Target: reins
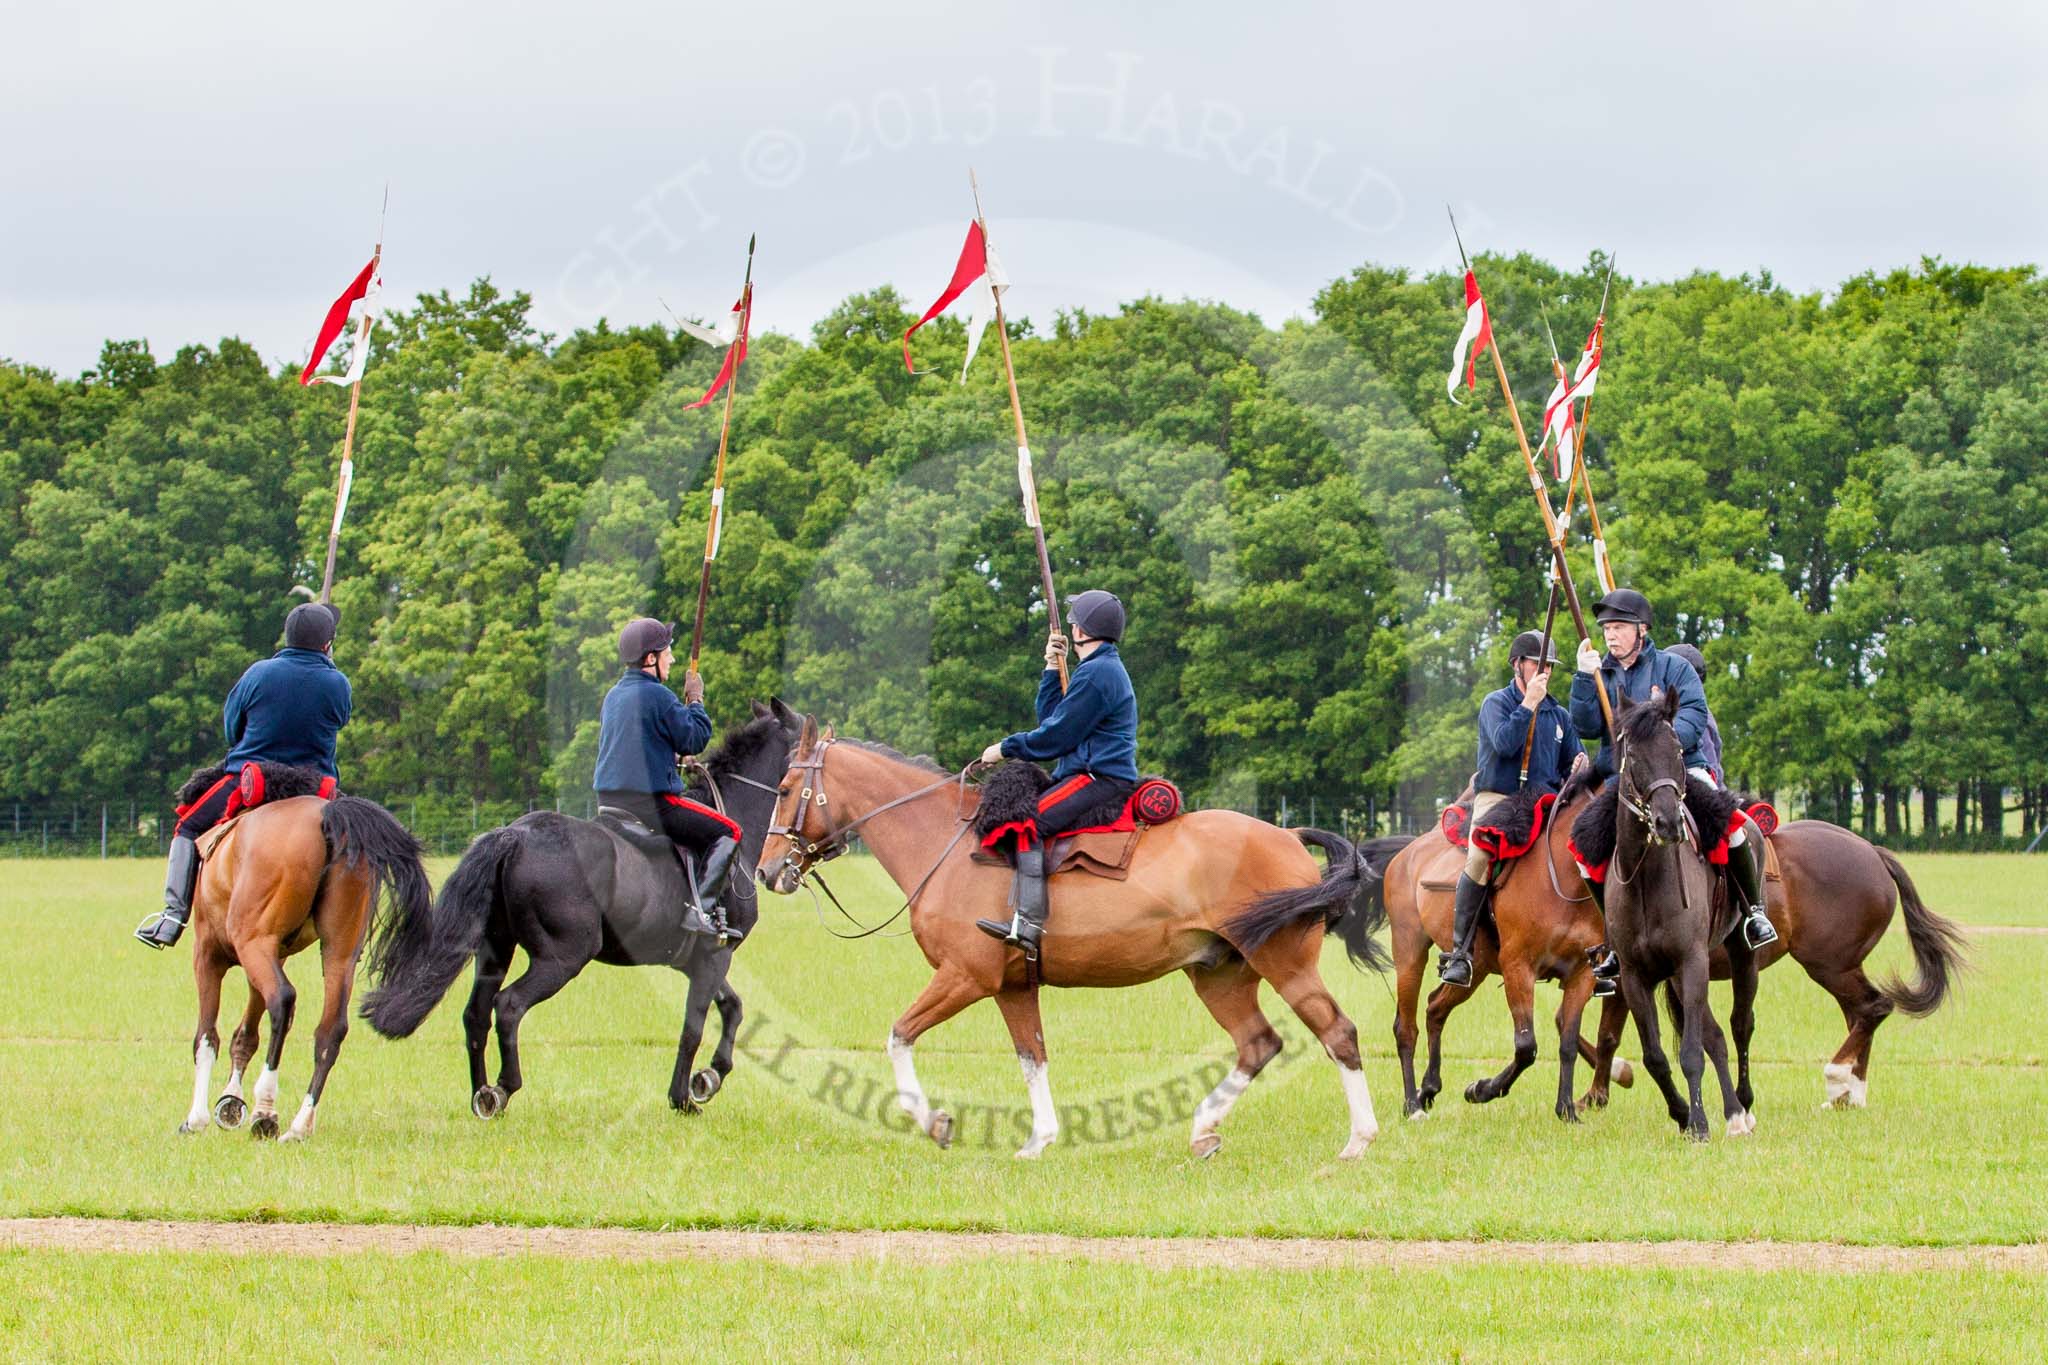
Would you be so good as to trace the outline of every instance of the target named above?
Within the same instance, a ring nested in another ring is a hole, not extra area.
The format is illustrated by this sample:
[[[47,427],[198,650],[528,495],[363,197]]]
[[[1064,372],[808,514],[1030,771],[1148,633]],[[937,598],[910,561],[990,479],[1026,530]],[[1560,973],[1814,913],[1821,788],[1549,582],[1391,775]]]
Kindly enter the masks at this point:
[[[846,921],[860,927],[859,933],[841,933],[828,924],[823,927],[836,938],[856,941],[879,933],[914,908],[919,897],[972,826],[965,809],[967,777],[979,764],[978,760],[958,771],[885,803],[846,824],[829,827],[823,836],[812,841],[801,833],[804,813],[812,804],[829,812],[829,801],[823,785],[825,755],[834,740],[825,738],[814,745],[807,760],[791,762],[790,771],[805,773],[788,822],[773,820],[768,836],[783,835],[797,853],[798,885],[813,879]],[[956,789],[959,809],[956,832],[896,911],[878,924],[866,926],[847,910],[823,878],[816,865],[842,855],[860,828],[881,815],[921,799],[949,786]]]

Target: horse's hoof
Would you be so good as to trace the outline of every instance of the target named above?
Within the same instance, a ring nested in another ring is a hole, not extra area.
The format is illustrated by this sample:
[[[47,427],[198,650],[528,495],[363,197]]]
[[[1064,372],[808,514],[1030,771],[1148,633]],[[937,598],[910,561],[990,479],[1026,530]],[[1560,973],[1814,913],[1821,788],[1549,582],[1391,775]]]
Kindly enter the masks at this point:
[[[1411,1103],[1406,1110],[1406,1118],[1411,1121],[1425,1120],[1429,1115],[1427,1108],[1418,1103]]]
[[[242,1097],[232,1094],[223,1094],[217,1101],[213,1109],[214,1119],[224,1130],[238,1130],[246,1120],[247,1114],[246,1105]]]
[[[1034,1139],[1014,1153],[1015,1160],[1037,1160],[1051,1144],[1052,1138],[1040,1139]]]
[[[1611,1083],[1622,1088],[1631,1088],[1636,1077],[1631,1063],[1617,1056],[1612,1063],[1610,1073]]]
[[[472,1098],[472,1113],[481,1120],[492,1120],[504,1111],[509,1098],[502,1088],[495,1085],[487,1085],[475,1091]]]
[[[196,1122],[189,1119],[180,1124],[177,1130],[178,1134],[188,1136],[200,1134],[210,1125],[203,1119]]]
[[[1365,1133],[1354,1133],[1347,1144],[1339,1153],[1339,1160],[1353,1160],[1361,1158],[1376,1136],[1376,1131]]]
[[[1581,1121],[1578,1109],[1573,1103],[1567,1100],[1559,1103],[1556,1107],[1556,1114],[1561,1121],[1571,1124],[1576,1124]]]
[[[1726,1135],[1732,1138],[1750,1135],[1756,1130],[1757,1123],[1754,1115],[1746,1111],[1739,1111],[1727,1118]]]
[[[929,1137],[943,1150],[949,1148],[952,1140],[954,1124],[952,1116],[944,1111],[937,1111],[932,1114],[928,1130]]]
[[[1191,1141],[1191,1151],[1196,1158],[1206,1160],[1214,1156],[1222,1146],[1221,1134],[1209,1133],[1195,1138]]]
[[[717,1094],[722,1087],[723,1077],[716,1069],[707,1067],[693,1074],[689,1082],[689,1098],[699,1104],[707,1102]]]
[[[1463,1097],[1467,1103],[1480,1104],[1489,1102],[1493,1097],[1489,1091],[1486,1081],[1480,1080],[1471,1083],[1463,1090]]]
[[[1426,1112],[1432,1109],[1434,1101],[1441,1091],[1432,1089],[1419,1092],[1417,1098],[1417,1102],[1422,1110]]]
[[[260,1141],[274,1139],[278,1136],[280,1129],[279,1121],[275,1113],[260,1113],[255,1116],[250,1129],[252,1138]]]
[[[284,1132],[277,1140],[282,1143],[295,1143],[307,1141],[311,1136],[310,1132],[303,1132],[294,1128]]]

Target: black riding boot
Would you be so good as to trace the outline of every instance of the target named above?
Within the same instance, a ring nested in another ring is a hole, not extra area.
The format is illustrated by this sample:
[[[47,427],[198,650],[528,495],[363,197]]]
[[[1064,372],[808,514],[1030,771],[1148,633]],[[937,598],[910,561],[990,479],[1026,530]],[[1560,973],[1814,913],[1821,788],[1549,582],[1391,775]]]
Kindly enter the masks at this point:
[[[1587,951],[1594,982],[1594,996],[1605,997],[1614,995],[1618,988],[1618,961],[1610,947],[1604,941]],[[1587,878],[1586,885],[1605,923],[1604,883]]]
[[[731,927],[726,915],[723,900],[731,861],[739,846],[738,839],[727,836],[719,839],[705,852],[694,890],[696,905],[713,932],[725,943],[735,943],[744,937],[744,932]]]
[[[1439,977],[1445,984],[1462,987],[1471,985],[1473,978],[1471,950],[1478,926],[1490,896],[1490,885],[1473,880],[1461,871],[1456,884],[1454,906],[1453,947],[1439,957]]]
[[[1009,922],[981,919],[975,923],[983,932],[1020,948],[1027,961],[1036,962],[1039,957],[1040,943],[1048,911],[1043,848],[1020,849],[1015,856],[1014,915]]]
[[[1758,839],[1752,837],[1728,849],[1730,878],[1742,901],[1740,911],[1744,941],[1754,951],[1777,941],[1778,935],[1766,912],[1763,888],[1763,853]]]
[[[135,932],[135,937],[146,945],[159,949],[168,948],[177,942],[189,918],[191,900],[195,886],[199,860],[194,839],[175,835],[170,846],[164,894],[164,909],[149,916]]]

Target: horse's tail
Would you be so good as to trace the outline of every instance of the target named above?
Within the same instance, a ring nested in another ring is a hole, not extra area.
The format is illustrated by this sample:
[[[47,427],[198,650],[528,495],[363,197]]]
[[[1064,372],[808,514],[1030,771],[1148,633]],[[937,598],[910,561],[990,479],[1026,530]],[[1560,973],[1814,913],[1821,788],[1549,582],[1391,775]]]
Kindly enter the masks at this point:
[[[1955,976],[1966,963],[1963,934],[1953,922],[1928,909],[1902,864],[1893,853],[1881,848],[1875,849],[1897,888],[1904,913],[1905,925],[1920,981],[1910,986],[1896,977],[1876,987],[1894,1007],[1911,1016],[1925,1016],[1936,1010],[1945,1000]]]
[[[330,866],[339,864],[355,869],[367,868],[372,875],[371,900],[373,911],[381,897],[383,908],[369,935],[371,960],[377,960],[383,945],[429,919],[432,892],[422,863],[423,848],[417,839],[383,807],[365,798],[341,795],[328,800],[321,810],[321,827]]]
[[[1227,927],[1227,937],[1243,954],[1257,951],[1282,930],[1312,918],[1320,918],[1337,932],[1351,960],[1362,970],[1384,970],[1391,960],[1372,936],[1386,923],[1382,873],[1375,872],[1360,852],[1341,836],[1310,827],[1291,831],[1303,844],[1322,848],[1328,861],[1319,883],[1267,893],[1233,918]]]
[[[516,846],[518,837],[510,828],[491,831],[475,839],[442,889],[436,907],[392,924],[373,949],[368,966],[374,985],[363,1000],[361,1014],[379,1034],[396,1039],[410,1036],[431,1012],[481,945],[489,916],[498,901],[501,865]]]

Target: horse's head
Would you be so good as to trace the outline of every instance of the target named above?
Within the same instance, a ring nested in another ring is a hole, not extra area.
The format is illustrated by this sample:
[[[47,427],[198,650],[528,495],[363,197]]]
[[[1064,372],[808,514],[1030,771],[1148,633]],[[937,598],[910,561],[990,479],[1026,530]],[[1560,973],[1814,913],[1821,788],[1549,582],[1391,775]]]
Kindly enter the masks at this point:
[[[1685,839],[1684,795],[1688,779],[1682,749],[1672,725],[1678,703],[1677,694],[1654,688],[1648,701],[1638,704],[1624,703],[1615,716],[1619,805],[1640,821],[1653,845],[1675,844]]]
[[[777,792],[774,815],[761,856],[758,875],[763,885],[780,895],[794,894],[812,865],[836,855],[844,847],[834,840],[824,785],[825,761],[834,737],[829,725],[821,732],[813,717],[803,716],[798,723],[796,738]]]

